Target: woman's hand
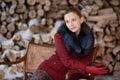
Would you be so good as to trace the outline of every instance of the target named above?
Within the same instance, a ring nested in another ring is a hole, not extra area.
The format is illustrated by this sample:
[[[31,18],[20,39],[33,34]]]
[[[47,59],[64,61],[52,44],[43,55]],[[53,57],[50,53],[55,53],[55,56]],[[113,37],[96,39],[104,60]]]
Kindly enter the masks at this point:
[[[101,74],[99,75],[103,74],[107,74],[108,73],[108,69],[103,63],[99,63],[93,62],[95,63],[92,63],[88,66],[86,68],[86,72],[88,73]]]

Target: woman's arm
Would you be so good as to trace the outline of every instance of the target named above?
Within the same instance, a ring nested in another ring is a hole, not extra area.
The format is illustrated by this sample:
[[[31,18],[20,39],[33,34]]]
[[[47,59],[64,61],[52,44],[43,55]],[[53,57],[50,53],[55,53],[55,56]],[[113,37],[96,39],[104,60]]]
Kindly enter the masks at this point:
[[[63,42],[61,35],[58,33],[56,33],[55,36],[55,40],[56,52],[60,59],[63,64],[68,68],[73,69],[77,69],[83,72],[85,72],[85,68],[87,64],[85,63],[86,61],[87,63],[86,58],[85,59],[83,58],[80,59],[84,59],[82,60],[79,59],[81,58],[76,58],[69,54]],[[87,61],[89,62],[91,61]]]

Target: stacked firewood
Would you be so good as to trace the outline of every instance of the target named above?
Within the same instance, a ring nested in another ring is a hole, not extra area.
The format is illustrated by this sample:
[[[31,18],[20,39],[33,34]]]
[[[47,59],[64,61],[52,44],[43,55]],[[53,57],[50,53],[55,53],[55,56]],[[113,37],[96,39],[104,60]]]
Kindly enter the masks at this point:
[[[54,44],[54,35],[61,24],[62,24],[63,20],[63,16],[66,7],[77,5],[80,9],[85,21],[86,21],[92,30],[93,30],[95,38],[95,45],[99,45],[100,49],[97,55],[97,61],[102,61],[105,65],[109,67],[110,71],[111,74],[116,75],[120,75],[120,24],[120,0],[69,0],[0,0],[0,61],[6,61],[6,62],[19,60],[18,59],[18,58],[22,57],[24,53],[29,41],[32,41],[36,43],[47,44]],[[17,71],[22,72],[22,67],[19,67],[20,68],[18,71],[18,65],[14,66],[7,66],[8,68],[10,67],[10,73],[13,72],[13,73]],[[0,68],[0,78],[6,77],[5,75],[5,71],[1,71],[6,68],[6,66],[2,66],[2,68]]]

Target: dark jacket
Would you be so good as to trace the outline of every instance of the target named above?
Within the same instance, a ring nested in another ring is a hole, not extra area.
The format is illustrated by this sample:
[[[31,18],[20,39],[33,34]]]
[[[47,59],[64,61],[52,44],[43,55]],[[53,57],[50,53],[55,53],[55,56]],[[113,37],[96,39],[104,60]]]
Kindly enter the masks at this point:
[[[66,74],[68,71],[68,70],[73,69],[77,69],[82,72],[85,72],[85,69],[86,65],[90,64],[90,55],[92,54],[90,54],[92,50],[88,51],[90,52],[85,55],[81,57],[76,57],[70,54],[67,49],[65,44],[64,43],[63,38],[61,34],[62,33],[57,32],[55,35],[55,44],[56,50],[54,55],[52,56],[47,60],[46,60],[41,64],[40,64],[39,68],[45,70],[53,79],[54,80],[62,80],[64,79]],[[94,44],[93,42],[92,44]]]

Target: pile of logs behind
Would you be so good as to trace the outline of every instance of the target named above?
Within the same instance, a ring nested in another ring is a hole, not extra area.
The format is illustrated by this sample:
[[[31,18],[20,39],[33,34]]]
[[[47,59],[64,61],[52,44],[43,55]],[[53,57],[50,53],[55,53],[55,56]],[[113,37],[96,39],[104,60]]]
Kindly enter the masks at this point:
[[[120,26],[120,0],[71,0],[0,0],[0,33],[2,36],[0,40],[0,61],[13,61],[17,60],[20,56],[20,55],[13,56],[11,55],[15,54],[10,51],[9,52],[5,54],[4,53],[7,49],[16,50],[20,51],[21,50],[26,49],[27,45],[29,41],[33,41],[36,43],[40,43],[45,44],[43,43],[52,44],[54,43],[54,39],[53,37],[58,28],[54,28],[60,26],[55,26],[55,24],[58,20],[63,21],[63,13],[65,12],[65,8],[70,6],[77,5],[80,9],[83,16],[85,20],[93,31],[94,31],[95,40],[95,44],[98,44],[100,47],[100,49],[97,56],[97,61],[102,61],[105,65],[109,67],[110,71],[111,74],[116,75],[120,75]],[[29,29],[31,36],[32,34],[32,39],[31,37],[28,39],[24,39],[22,35],[17,33],[22,31],[26,33]],[[6,40],[11,40],[11,42],[7,45],[1,44]],[[29,21],[33,20],[34,19],[38,20],[37,24]],[[3,53],[5,56],[6,57],[3,57]],[[1,72],[0,70],[0,74],[2,74]],[[45,35],[48,34],[47,36]]]

